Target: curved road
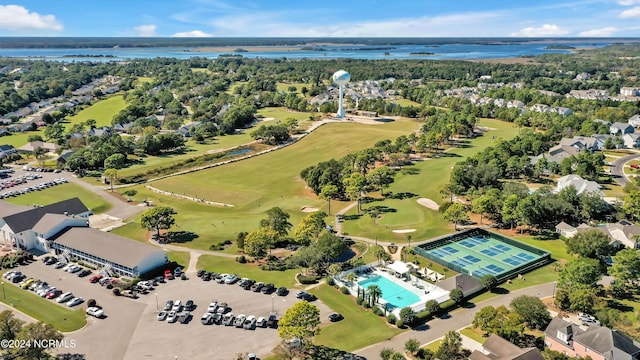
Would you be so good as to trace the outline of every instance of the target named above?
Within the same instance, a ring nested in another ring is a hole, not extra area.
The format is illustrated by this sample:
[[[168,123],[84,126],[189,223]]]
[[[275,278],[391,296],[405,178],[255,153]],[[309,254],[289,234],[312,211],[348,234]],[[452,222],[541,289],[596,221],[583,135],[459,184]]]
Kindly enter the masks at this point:
[[[614,160],[611,164],[610,168],[612,176],[617,183],[622,187],[623,187],[630,183],[628,176],[624,172],[624,167],[626,163],[632,160],[640,157],[640,153],[631,155],[623,156]]]

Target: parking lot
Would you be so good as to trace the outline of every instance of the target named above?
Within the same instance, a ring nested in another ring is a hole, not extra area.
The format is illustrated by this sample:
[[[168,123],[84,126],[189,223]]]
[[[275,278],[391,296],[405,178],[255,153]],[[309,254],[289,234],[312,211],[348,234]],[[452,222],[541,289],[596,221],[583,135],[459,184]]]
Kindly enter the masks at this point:
[[[0,199],[14,197],[31,192],[42,190],[51,187],[68,182],[68,173],[45,172],[27,171],[20,168],[13,168],[12,172],[8,173],[11,177],[0,179]]]
[[[235,315],[241,314],[267,317],[273,310],[280,316],[296,301],[294,288],[285,296],[270,295],[243,289],[237,285],[220,284],[213,281],[202,281],[193,274],[189,274],[190,279],[185,281],[178,279],[159,284],[155,289],[135,300],[112,295],[111,290],[88,281],[91,276],[80,278],[76,275],[45,265],[41,260],[17,269],[28,276],[43,280],[64,291],[72,291],[74,295],[83,297],[85,302],[79,306],[86,309],[86,300],[95,299],[104,310],[106,318],[102,319],[87,317],[88,325],[82,329],[65,335],[67,339],[74,339],[77,345],[73,351],[97,360],[128,359],[182,359],[231,359],[236,353],[253,352],[264,359],[280,341],[276,329],[268,328],[245,329],[220,325],[201,325],[200,318],[211,301],[227,302]],[[158,321],[156,315],[168,299],[185,301],[191,299],[197,304],[190,321],[186,324]],[[322,321],[326,323],[330,310],[318,301],[313,302],[320,308]]]

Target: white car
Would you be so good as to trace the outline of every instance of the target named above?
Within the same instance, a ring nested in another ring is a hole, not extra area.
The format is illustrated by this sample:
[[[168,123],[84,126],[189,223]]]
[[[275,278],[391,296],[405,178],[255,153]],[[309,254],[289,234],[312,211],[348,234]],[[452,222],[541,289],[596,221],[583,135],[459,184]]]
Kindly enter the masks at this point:
[[[68,292],[61,294],[56,301],[56,302],[61,303],[66,302],[72,299],[73,299],[74,296],[72,292]]]
[[[234,274],[229,274],[224,280],[225,284],[232,284],[238,280],[238,276]]]
[[[95,307],[88,307],[86,311],[87,314],[93,316],[97,318],[101,318],[104,317],[104,312],[101,308]]]
[[[182,311],[182,307],[183,307],[181,300],[175,300],[173,304],[172,311],[177,312],[178,312]]]
[[[62,269],[63,271],[67,272],[74,266],[76,266],[76,264],[72,263],[67,263]]]
[[[256,326],[259,327],[263,327],[263,328],[267,326],[267,322],[265,318],[266,317],[260,317],[257,319]]]
[[[210,303],[208,307],[207,312],[212,313],[216,312],[217,307],[218,309],[218,305],[217,301],[214,300],[214,301]]]
[[[52,286],[48,286],[50,287],[46,287],[38,291],[37,294],[42,297],[45,297],[46,294],[56,289],[56,287]]]
[[[68,307],[72,307],[78,305],[84,301],[85,300],[81,297],[75,297],[66,303],[66,304]]]
[[[175,311],[170,311],[167,316],[166,321],[169,323],[174,323],[177,321],[178,317],[177,312]]]

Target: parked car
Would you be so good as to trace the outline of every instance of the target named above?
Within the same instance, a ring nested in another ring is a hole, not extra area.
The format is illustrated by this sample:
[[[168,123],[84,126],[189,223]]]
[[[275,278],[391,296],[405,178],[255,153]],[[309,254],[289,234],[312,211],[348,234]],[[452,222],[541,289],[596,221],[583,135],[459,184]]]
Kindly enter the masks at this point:
[[[103,277],[104,276],[97,274],[99,275],[95,275],[89,278],[89,282],[92,283],[96,283],[102,279]]]
[[[200,269],[202,270],[198,270],[196,276],[197,274],[197,277],[201,278],[206,272],[207,271]]]
[[[177,321],[178,317],[177,312],[175,311],[170,311],[167,316],[167,319],[166,319],[168,323],[174,323]]]
[[[182,273],[182,268],[180,267],[176,267],[174,270],[174,277],[177,277],[181,275]]]
[[[331,313],[328,317],[331,322],[335,322],[339,321],[343,319],[343,316],[339,313]]]
[[[258,327],[262,327],[263,328],[267,326],[267,319],[266,321],[265,317],[259,317],[256,322],[256,326]]]
[[[213,300],[209,305],[207,309],[207,312],[211,313],[215,313],[218,307],[218,303],[217,300]]]
[[[186,311],[191,311],[195,309],[195,305],[193,301],[193,300],[190,299],[186,301],[184,307]]]
[[[223,302],[219,304],[217,309],[216,312],[218,313],[225,314],[229,309],[228,304],[225,302]]]
[[[311,302],[317,300],[317,297],[313,294],[307,293],[304,297],[303,299],[309,302]]]
[[[212,313],[207,312],[203,314],[201,318],[201,323],[204,325],[210,325],[212,322]]]
[[[225,314],[223,318],[222,323],[225,326],[232,326],[234,321],[234,316],[232,312]]]
[[[267,326],[272,328],[276,328],[277,326],[277,321],[278,323],[277,316],[274,314],[270,314],[267,321]]]
[[[205,281],[210,281],[211,279],[211,274],[209,272],[205,272],[201,277],[202,280]]]
[[[80,272],[83,268],[79,266],[76,265],[72,267],[69,269],[70,274],[71,273],[75,273]]]
[[[243,328],[248,330],[252,330],[255,329],[256,325],[256,320],[255,316],[251,315],[244,320]]]
[[[91,274],[92,273],[91,270],[87,269],[84,269],[78,273],[78,277],[85,277]]]
[[[163,321],[167,318],[168,314],[168,312],[166,311],[160,311],[157,316],[157,320],[159,321]]]
[[[171,270],[167,270],[169,269],[165,270],[164,274],[164,278],[167,280],[173,280],[174,278],[173,274],[172,274]]]
[[[281,296],[286,296],[288,293],[289,292],[287,288],[285,287],[279,287],[276,291],[276,295]]]
[[[302,291],[297,291],[295,295],[296,295],[296,298],[301,299],[302,299],[307,296],[308,293],[305,291],[300,290]]]
[[[233,326],[234,325],[236,327],[243,327],[246,317],[244,314],[240,314],[235,318]]]
[[[251,291],[255,292],[259,292],[261,290],[264,285],[264,283],[262,282],[258,282],[251,286]]]
[[[270,284],[265,284],[261,289],[260,291],[264,294],[270,294],[274,292],[275,291],[275,287],[274,284],[268,283]]]
[[[4,274],[3,273],[3,278],[8,279],[10,280],[12,276],[14,276],[20,274],[21,274],[21,272],[11,270],[13,271],[9,271]]]
[[[80,304],[85,301],[84,300],[82,297],[75,297],[66,303],[67,306],[70,307],[72,307]]]
[[[173,308],[173,304],[174,304],[173,300],[167,300],[163,309],[165,310],[163,311],[169,311]]]
[[[250,288],[255,284],[255,280],[250,279],[244,283],[241,287],[246,290],[252,289]]]
[[[218,324],[218,325],[222,323],[223,315],[219,313],[212,313],[212,323],[214,324]]]
[[[191,313],[188,311],[184,311],[179,314],[179,319],[180,323],[185,324],[189,321],[191,317]]]
[[[97,307],[88,307],[86,311],[87,314],[93,316],[97,318],[103,318],[104,316],[104,312],[101,308]]]
[[[62,262],[58,262],[54,264],[54,268],[59,269],[64,267],[65,265],[66,264]]]
[[[181,300],[175,300],[173,304],[172,311],[179,312],[181,312],[183,308],[183,306]]]
[[[231,274],[227,276],[224,281],[226,285],[227,284],[231,284],[235,283],[238,279],[238,276],[234,274]]]
[[[50,299],[54,299],[61,295],[63,291],[56,289],[50,292],[45,295],[45,298]]]
[[[225,279],[227,278],[228,274],[219,274],[215,276],[215,281],[218,283],[224,283]]]

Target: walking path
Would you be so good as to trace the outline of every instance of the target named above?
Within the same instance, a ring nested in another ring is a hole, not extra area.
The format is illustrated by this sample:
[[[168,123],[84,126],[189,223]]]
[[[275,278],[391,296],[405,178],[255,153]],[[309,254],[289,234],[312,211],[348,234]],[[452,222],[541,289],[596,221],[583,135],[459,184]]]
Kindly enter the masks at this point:
[[[196,198],[189,196],[178,194],[171,192],[161,190],[151,186],[147,185],[144,187],[153,191],[167,196],[171,196],[192,201],[196,202],[225,207],[232,207],[235,205],[225,203],[210,201],[203,198]]]
[[[400,334],[388,340],[380,342],[362,349],[356,350],[355,353],[368,359],[375,359],[379,358],[380,351],[384,348],[392,348],[398,351],[402,351],[407,340],[414,338],[418,340],[422,346],[430,343],[444,336],[446,332],[453,330],[458,330],[466,327],[471,324],[476,313],[485,306],[508,306],[513,299],[519,296],[526,295],[541,298],[549,297],[553,295],[554,283],[551,282],[514,291],[508,294],[496,296],[490,299],[475,304],[471,307],[454,310],[449,318],[437,318],[430,321],[426,324],[420,326],[415,329]]]

